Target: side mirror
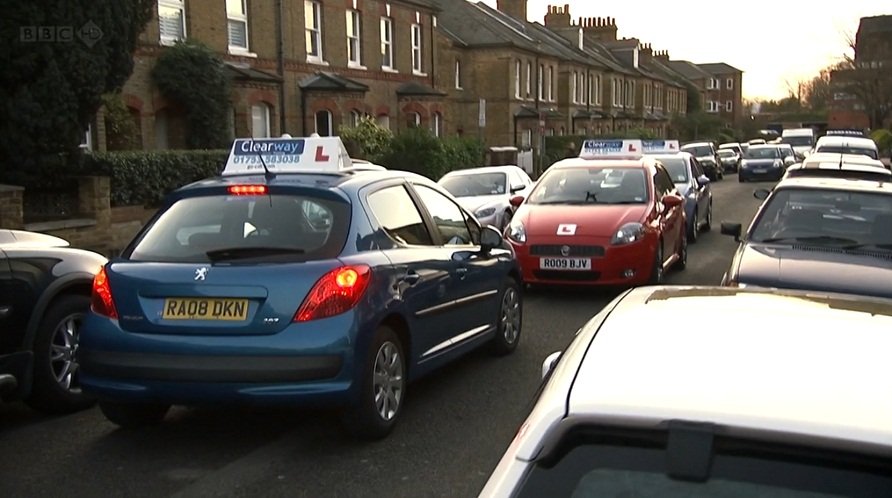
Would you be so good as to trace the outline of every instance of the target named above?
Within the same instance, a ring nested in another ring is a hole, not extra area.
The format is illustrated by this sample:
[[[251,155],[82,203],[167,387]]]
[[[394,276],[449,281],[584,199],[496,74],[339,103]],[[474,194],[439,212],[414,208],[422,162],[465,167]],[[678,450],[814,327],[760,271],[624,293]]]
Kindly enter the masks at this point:
[[[679,206],[683,203],[683,198],[679,196],[671,194],[666,194],[661,200],[664,206],[668,208],[673,208]]]
[[[480,237],[481,252],[488,253],[494,249],[502,246],[503,242],[502,234],[493,226],[488,226],[482,229]]]
[[[511,193],[514,194],[525,189],[525,186],[520,184],[514,184],[516,185],[511,185],[510,190]]]
[[[524,202],[525,198],[524,196],[516,195],[518,196],[513,196],[509,201],[510,205],[514,207],[518,207]]]
[[[548,377],[548,376],[554,368],[559,360],[563,352],[559,351],[551,354],[545,359],[542,365],[542,378],[543,380]]]
[[[742,225],[739,223],[727,223],[723,222],[721,225],[721,234],[733,236],[737,242],[740,242],[740,238],[742,231]]]
[[[707,185],[712,181],[704,174],[697,178],[698,183],[702,185]]]
[[[757,199],[761,200],[765,200],[770,194],[770,190],[764,189],[758,189],[754,191],[753,196]]]
[[[785,165],[785,166],[789,166],[793,164],[795,162],[795,158],[792,156],[786,156],[783,161]]]

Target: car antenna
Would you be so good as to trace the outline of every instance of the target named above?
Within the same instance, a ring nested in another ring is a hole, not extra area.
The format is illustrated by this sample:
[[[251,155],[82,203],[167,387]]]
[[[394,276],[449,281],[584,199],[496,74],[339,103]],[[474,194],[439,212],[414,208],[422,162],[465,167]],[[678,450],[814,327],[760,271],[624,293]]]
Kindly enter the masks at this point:
[[[274,178],[275,178],[275,173],[271,172],[268,168],[262,156],[262,153],[258,151],[258,158],[259,158],[264,170],[266,180],[270,180]]]

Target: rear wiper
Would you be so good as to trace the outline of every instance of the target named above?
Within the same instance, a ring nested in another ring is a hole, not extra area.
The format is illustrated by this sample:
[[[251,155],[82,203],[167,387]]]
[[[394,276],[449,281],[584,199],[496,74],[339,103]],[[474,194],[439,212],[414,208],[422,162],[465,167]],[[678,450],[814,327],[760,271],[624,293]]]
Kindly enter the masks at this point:
[[[790,237],[779,237],[764,239],[757,242],[764,243],[771,243],[775,242],[788,241],[806,243],[820,243],[824,242],[828,243],[851,244],[856,244],[857,241],[847,238],[838,237],[832,236],[822,235],[820,236]]]
[[[872,243],[863,243],[859,244],[854,244],[845,246],[842,248],[849,250],[853,250],[869,248],[875,248],[885,250],[892,250],[892,243],[878,243],[880,244]]]
[[[212,261],[216,261],[244,259],[259,257],[282,255],[297,255],[305,253],[305,249],[285,247],[264,247],[238,247],[218,249],[211,250],[206,252],[207,257]]]

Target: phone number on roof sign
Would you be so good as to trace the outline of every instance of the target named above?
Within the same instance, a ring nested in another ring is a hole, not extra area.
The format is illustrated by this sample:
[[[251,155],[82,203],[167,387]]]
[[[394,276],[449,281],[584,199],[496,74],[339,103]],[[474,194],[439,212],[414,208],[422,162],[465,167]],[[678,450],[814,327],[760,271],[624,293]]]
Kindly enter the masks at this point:
[[[264,155],[262,163],[259,155],[244,156],[240,155],[236,155],[231,158],[231,164],[256,164],[260,169],[264,163],[268,166],[273,165],[291,165],[300,163],[301,156],[297,155],[285,155],[277,154],[275,155]]]

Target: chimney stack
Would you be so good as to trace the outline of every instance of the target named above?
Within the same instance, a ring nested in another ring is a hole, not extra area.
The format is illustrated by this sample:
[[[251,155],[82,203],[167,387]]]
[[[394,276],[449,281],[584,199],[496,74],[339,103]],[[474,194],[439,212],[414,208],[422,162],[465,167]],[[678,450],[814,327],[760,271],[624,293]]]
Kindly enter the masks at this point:
[[[554,5],[549,5],[545,19],[545,26],[551,28],[559,28],[570,27],[572,22],[569,9],[569,4],[562,7]],[[501,2],[505,0],[498,0]]]
[[[527,0],[497,0],[497,9],[502,12],[519,20],[526,22],[527,20]],[[549,7],[550,12],[551,7]]]
[[[617,28],[614,19],[609,17],[590,17],[580,21],[585,31],[583,35],[592,39],[604,42],[617,41]]]

